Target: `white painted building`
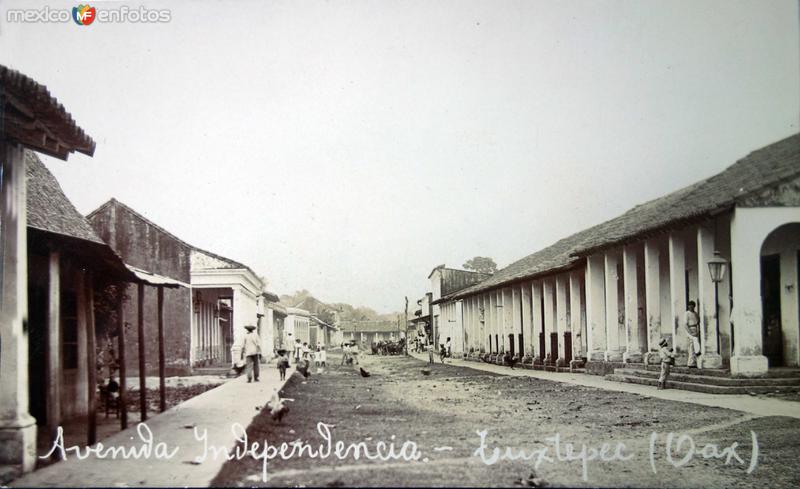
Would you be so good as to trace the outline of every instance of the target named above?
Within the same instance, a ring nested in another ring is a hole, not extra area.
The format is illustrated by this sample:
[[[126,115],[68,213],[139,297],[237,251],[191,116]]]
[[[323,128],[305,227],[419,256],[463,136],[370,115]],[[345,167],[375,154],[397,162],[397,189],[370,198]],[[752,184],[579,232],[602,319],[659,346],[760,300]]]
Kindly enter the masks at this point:
[[[758,376],[773,367],[800,366],[800,333],[798,299],[798,255],[800,251],[800,134],[755,151],[716,176],[636,207],[614,219],[561,240],[504,268],[487,280],[439,300],[441,330],[457,337],[457,330],[462,324],[464,349],[498,354],[509,350],[524,361],[556,367],[589,361],[589,365],[646,362],[654,356],[659,340],[666,337],[679,356],[678,364],[686,361],[688,337],[681,325],[688,300],[698,303],[702,345],[701,368],[728,368],[734,376]],[[708,266],[716,252],[727,262],[725,276],[715,285]]]

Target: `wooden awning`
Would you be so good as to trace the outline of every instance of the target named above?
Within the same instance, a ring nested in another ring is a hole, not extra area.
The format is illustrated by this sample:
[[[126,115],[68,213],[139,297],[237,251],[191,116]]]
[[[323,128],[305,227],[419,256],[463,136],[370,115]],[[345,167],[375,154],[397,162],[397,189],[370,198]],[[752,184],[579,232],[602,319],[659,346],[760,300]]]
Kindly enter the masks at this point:
[[[76,123],[65,109],[49,92],[45,86],[16,71],[0,65],[0,114],[2,114],[2,139],[18,143],[27,148],[64,160],[75,151],[92,156],[95,150],[95,142]]]

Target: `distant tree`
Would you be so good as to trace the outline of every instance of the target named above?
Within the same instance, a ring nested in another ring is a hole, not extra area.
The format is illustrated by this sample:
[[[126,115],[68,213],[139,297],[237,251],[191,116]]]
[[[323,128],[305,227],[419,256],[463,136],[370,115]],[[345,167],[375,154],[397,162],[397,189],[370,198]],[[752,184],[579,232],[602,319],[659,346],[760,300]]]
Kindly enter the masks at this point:
[[[463,269],[484,273],[492,274],[497,271],[497,266],[495,262],[492,258],[488,257],[483,257],[477,256],[463,263]]]

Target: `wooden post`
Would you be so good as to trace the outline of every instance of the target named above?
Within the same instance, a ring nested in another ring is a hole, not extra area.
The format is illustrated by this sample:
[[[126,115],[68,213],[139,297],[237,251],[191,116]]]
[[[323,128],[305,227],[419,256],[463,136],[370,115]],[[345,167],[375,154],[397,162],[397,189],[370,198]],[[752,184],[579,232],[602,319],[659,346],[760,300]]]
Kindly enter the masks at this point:
[[[138,344],[139,383],[140,391],[139,390],[140,410],[140,421],[145,421],[147,418],[146,380],[145,373],[144,316],[144,283],[138,283],[138,315],[137,322]]]
[[[164,333],[164,289],[161,285],[158,289],[158,333],[159,355],[159,381],[160,403],[160,412],[166,411],[165,371],[165,356]]]
[[[87,391],[88,396],[87,409],[87,445],[92,446],[96,441],[96,399],[97,383],[96,374],[97,370],[96,357],[95,334],[95,317],[93,297],[93,282],[91,273],[87,271],[85,275],[84,285],[85,287],[86,323],[87,328],[86,335],[87,359],[88,366],[87,375]]]
[[[119,405],[121,430],[126,429],[128,425],[127,418],[127,386],[125,349],[125,325],[123,299],[126,287],[118,287],[119,292],[117,312],[118,328],[118,347],[119,377],[119,396],[118,401]]]
[[[60,404],[61,406],[60,387],[62,383],[61,374],[60,296],[61,292],[60,281],[60,256],[58,251],[52,250],[49,255],[48,334],[47,383],[47,397],[46,401],[47,419],[47,426],[52,440],[56,440],[57,430],[61,421]],[[54,452],[57,459],[61,457]]]

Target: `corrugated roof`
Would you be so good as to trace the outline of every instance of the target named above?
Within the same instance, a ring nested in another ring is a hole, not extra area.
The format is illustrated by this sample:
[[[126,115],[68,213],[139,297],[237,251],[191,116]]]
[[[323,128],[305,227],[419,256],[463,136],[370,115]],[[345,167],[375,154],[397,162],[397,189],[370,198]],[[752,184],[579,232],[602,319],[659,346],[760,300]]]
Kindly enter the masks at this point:
[[[49,92],[47,88],[29,77],[0,64],[0,93],[4,107],[3,116],[4,138],[17,142],[24,146],[49,155],[66,160],[70,153],[76,151],[92,156],[95,149],[95,143],[75,122],[63,106]]]

